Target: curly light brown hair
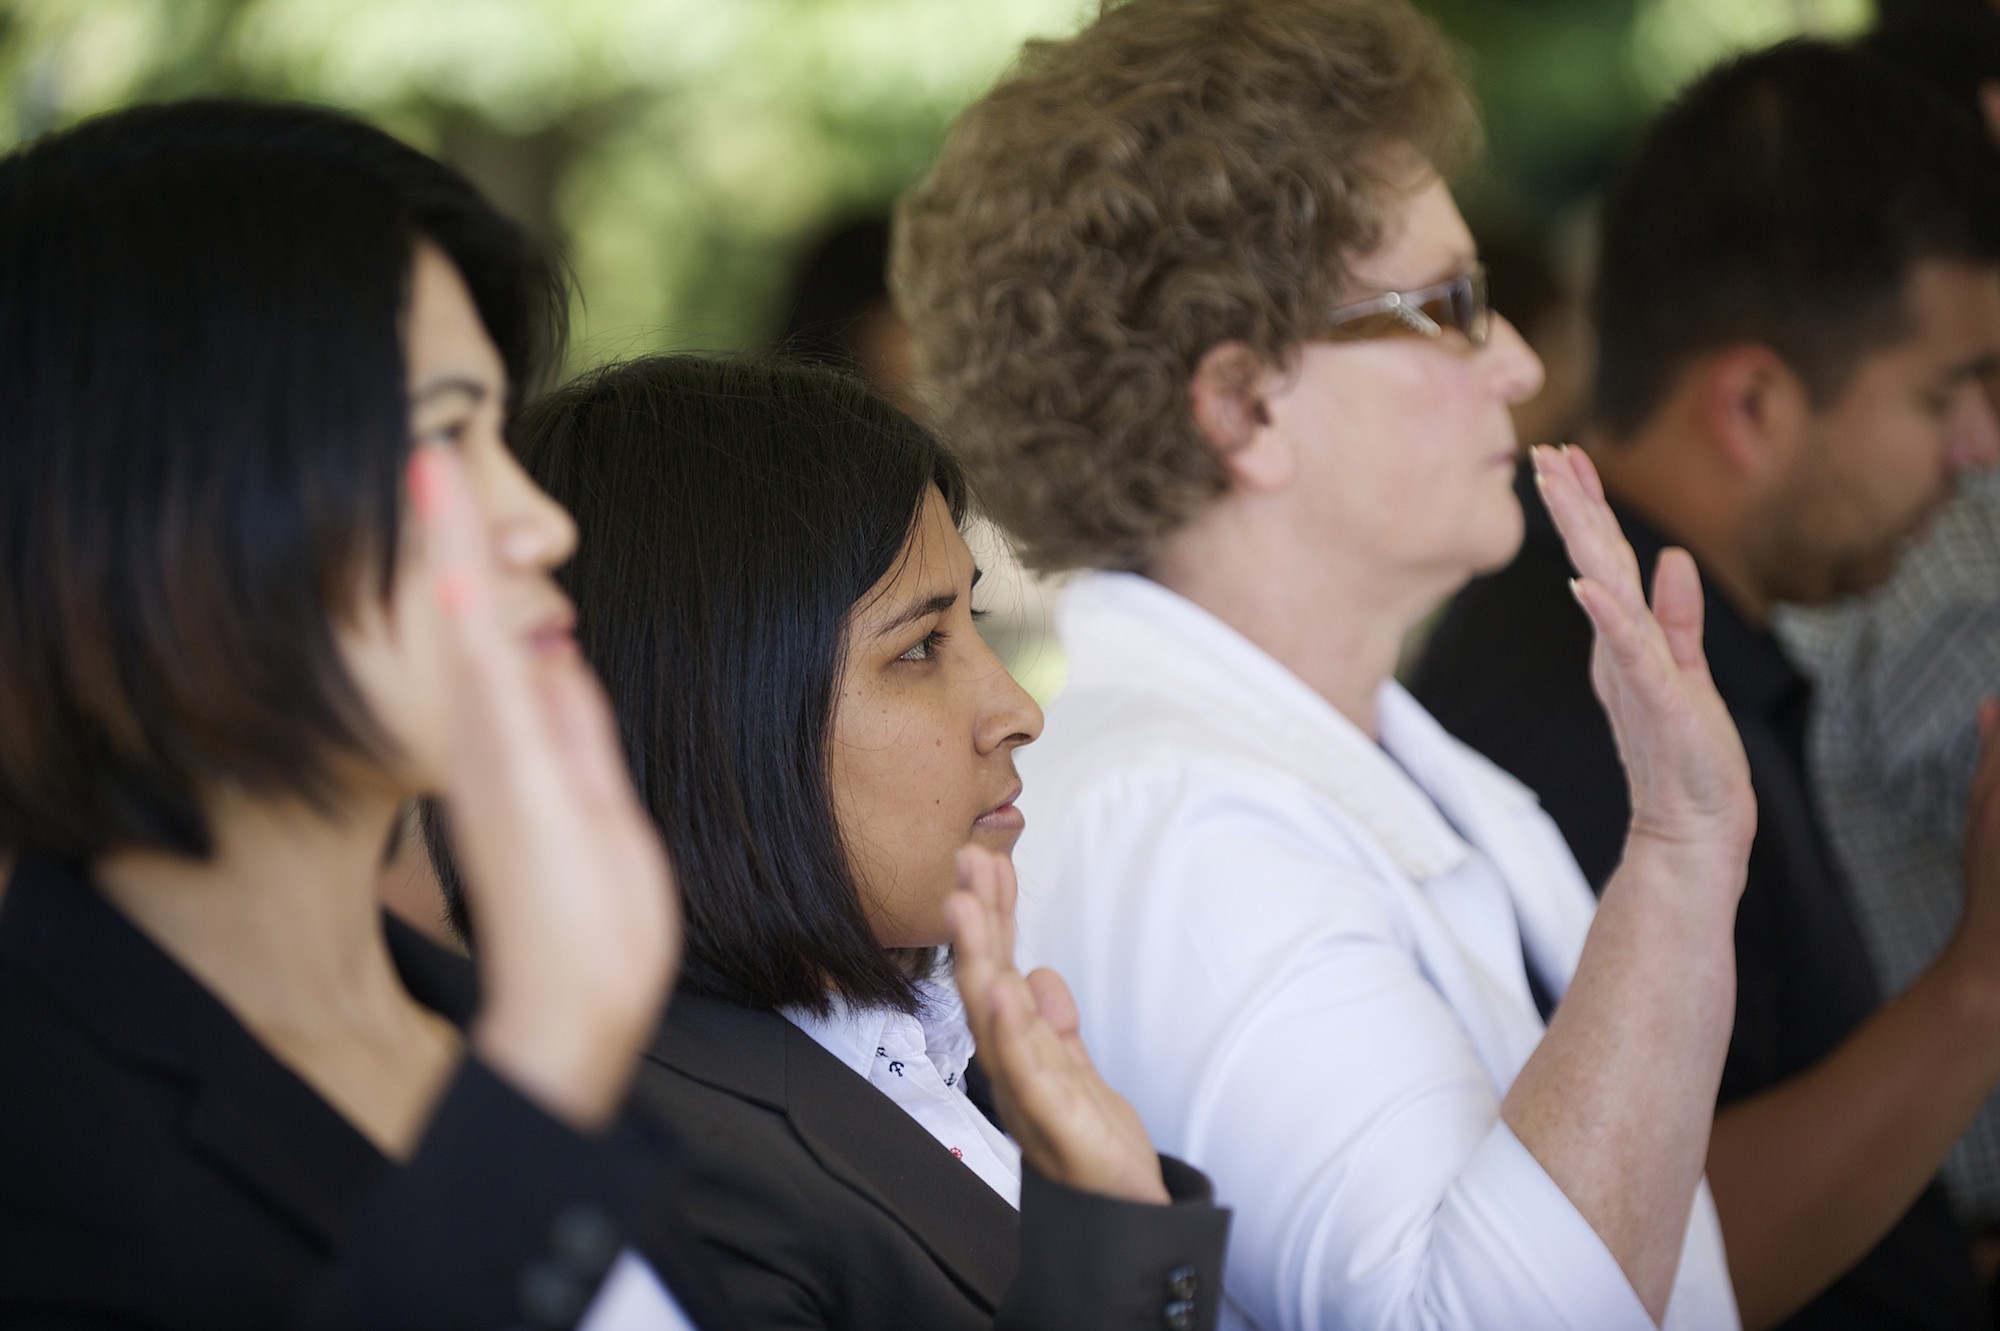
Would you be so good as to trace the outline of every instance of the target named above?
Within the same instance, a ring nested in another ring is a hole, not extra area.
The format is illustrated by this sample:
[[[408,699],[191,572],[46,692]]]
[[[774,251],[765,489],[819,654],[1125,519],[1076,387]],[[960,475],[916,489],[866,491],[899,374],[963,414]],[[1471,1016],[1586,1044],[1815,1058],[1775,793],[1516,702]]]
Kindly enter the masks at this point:
[[[891,264],[891,286],[914,335],[921,376],[990,513],[1013,534],[1024,560],[1041,569],[1143,567],[1153,546],[1227,488],[1226,471],[1191,418],[1187,387],[1206,351],[1239,340],[1267,364],[1280,367],[1348,285],[1347,265],[1381,240],[1385,209],[1419,162],[1449,173],[1477,147],[1477,121],[1453,52],[1437,29],[1403,0],[1108,0],[1096,21],[1072,39],[1029,43],[1015,71],[959,118],[934,169],[900,204]]]

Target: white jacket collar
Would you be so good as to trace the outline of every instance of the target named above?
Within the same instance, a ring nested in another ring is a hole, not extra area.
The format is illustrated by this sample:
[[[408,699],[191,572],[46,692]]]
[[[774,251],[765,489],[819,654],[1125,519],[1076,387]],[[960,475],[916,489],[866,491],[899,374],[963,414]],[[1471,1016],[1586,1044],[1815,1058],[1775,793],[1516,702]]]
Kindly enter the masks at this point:
[[[1098,571],[1077,576],[1064,598],[1058,622],[1070,660],[1069,688],[1084,689],[1096,684],[1161,691],[1196,706],[1274,762],[1306,780],[1370,831],[1408,877],[1420,883],[1457,868],[1471,851],[1453,826],[1492,808],[1535,804],[1533,792],[1477,756],[1449,736],[1398,683],[1386,681],[1377,697],[1383,742],[1379,745],[1267,652],[1204,609],[1141,575]]]

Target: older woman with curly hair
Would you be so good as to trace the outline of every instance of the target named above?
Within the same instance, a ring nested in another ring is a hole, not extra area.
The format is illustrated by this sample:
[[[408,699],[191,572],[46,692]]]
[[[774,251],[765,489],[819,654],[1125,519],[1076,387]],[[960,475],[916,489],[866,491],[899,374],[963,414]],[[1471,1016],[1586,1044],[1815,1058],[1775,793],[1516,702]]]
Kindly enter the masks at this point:
[[[1137,1105],[1159,1144],[1207,1169],[1238,1216],[1227,1281],[1235,1315],[1262,1327],[1719,1328],[1739,1320],[1704,1162],[1733,1005],[1732,922],[1755,818],[1741,747],[1706,673],[1699,580],[1684,554],[1663,559],[1651,605],[1583,455],[1541,449],[1536,471],[1580,574],[1574,592],[1598,632],[1595,677],[1621,744],[1635,810],[1622,867],[1598,904],[1533,795],[1445,733],[1391,678],[1402,637],[1471,576],[1505,565],[1522,537],[1509,407],[1538,390],[1541,366],[1505,320],[1490,312],[1472,239],[1443,180],[1474,146],[1477,127],[1447,46],[1405,0],[1130,0],[1067,41],[1031,45],[1018,69],[962,117],[932,175],[904,202],[892,277],[947,431],[962,444],[989,508],[1043,570],[1078,570],[1062,615],[1072,674],[1036,752],[1024,753],[1023,947],[1071,979],[1103,1072]]]

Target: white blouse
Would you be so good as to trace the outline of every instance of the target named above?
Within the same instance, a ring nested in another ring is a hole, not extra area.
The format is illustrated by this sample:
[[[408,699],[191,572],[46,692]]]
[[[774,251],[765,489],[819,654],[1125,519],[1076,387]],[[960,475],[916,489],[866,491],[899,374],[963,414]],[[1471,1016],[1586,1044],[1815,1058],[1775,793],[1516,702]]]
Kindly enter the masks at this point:
[[[1020,1157],[1018,1147],[982,1115],[966,1095],[962,1077],[975,1049],[963,1005],[950,978],[919,981],[924,1004],[919,1016],[882,1008],[857,1008],[835,997],[832,1014],[823,1018],[799,1009],[783,1009],[783,1015],[835,1057],[869,1081],[1017,1210],[1020,1203]]]
[[[1192,603],[1137,575],[1094,573],[1075,581],[1060,617],[1072,672],[1038,743],[1020,753],[1028,827],[1019,849],[1023,964],[1055,966],[1075,990],[1090,1051],[1109,1082],[1135,1102],[1159,1148],[1205,1169],[1234,1213],[1224,1324],[1288,1331],[1447,1327],[1460,1331],[1648,1331],[1654,1325],[1604,1243],[1500,1118],[1500,1101],[1543,1034],[1523,956],[1554,998],[1567,988],[1593,915],[1594,900],[1558,832],[1527,789],[1447,734],[1393,682],[1380,694],[1381,746],[1262,650]],[[1672,1331],[1731,1331],[1739,1325],[1713,1202],[1704,1181],[1696,1194],[1665,1325]]]

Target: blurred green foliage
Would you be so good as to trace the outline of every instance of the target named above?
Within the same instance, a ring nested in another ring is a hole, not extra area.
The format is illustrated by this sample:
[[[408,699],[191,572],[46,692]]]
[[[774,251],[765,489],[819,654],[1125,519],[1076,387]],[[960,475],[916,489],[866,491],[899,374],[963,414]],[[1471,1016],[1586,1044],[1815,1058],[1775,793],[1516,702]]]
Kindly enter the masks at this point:
[[[586,361],[668,345],[718,350],[752,344],[769,332],[794,251],[831,220],[882,207],[928,161],[953,113],[1004,70],[1025,37],[1069,32],[1095,8],[1091,0],[0,0],[0,141],[13,141],[135,99],[218,91],[306,98],[351,108],[457,163],[524,222],[565,247],[587,299],[579,315],[578,357]],[[1798,32],[1849,33],[1867,23],[1870,0],[1420,0],[1465,47],[1489,124],[1490,156],[1464,188],[1471,208],[1520,229],[1544,226],[1588,197],[1633,129],[1664,96],[1719,55]]]

